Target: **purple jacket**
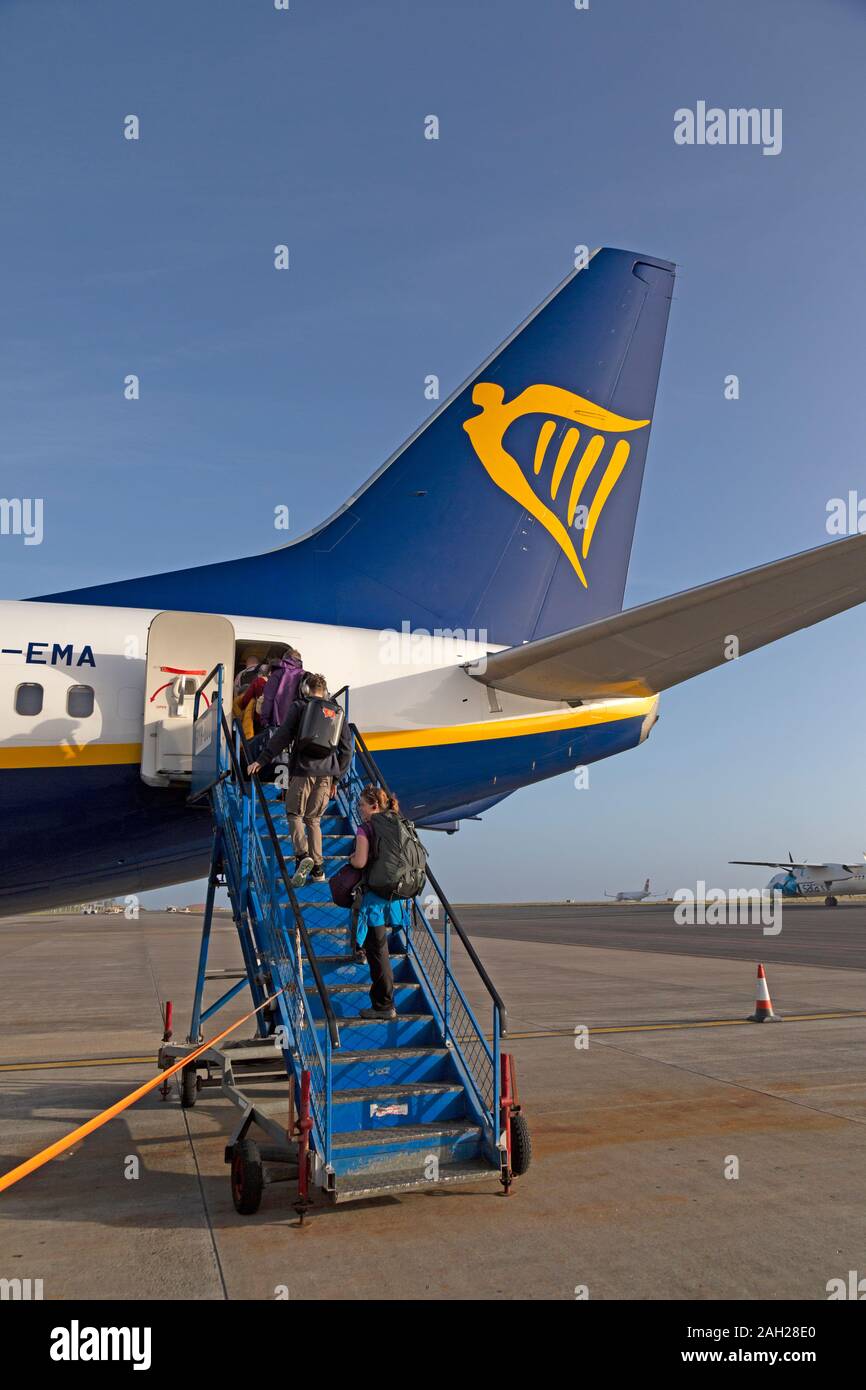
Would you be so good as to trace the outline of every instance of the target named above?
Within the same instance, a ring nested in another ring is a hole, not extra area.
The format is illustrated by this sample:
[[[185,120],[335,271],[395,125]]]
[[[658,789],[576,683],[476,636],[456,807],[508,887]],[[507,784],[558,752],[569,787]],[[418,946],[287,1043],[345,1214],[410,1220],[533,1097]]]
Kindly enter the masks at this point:
[[[263,727],[267,727],[282,724],[287,716],[290,708],[296,697],[304,673],[302,665],[292,658],[287,657],[282,659],[270,676],[264,691],[260,716]]]

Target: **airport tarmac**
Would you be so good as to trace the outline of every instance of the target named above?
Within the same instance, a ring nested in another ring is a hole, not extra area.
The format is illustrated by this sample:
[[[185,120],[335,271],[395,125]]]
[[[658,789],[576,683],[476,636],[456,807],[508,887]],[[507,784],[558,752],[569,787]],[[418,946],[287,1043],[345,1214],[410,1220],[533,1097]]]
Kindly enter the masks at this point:
[[[189,1111],[154,1094],[0,1197],[0,1278],[42,1278],[45,1299],[108,1298],[272,1299],[283,1286],[291,1298],[437,1298],[572,1299],[583,1285],[591,1298],[825,1299],[828,1280],[866,1269],[862,1176],[866,1162],[866,904],[842,904],[836,910],[803,906],[786,915],[778,938],[741,928],[673,927],[671,904],[465,908],[464,919],[509,1009],[510,1041],[534,1148],[532,1167],[507,1199],[494,1184],[390,1197],[318,1211],[300,1231],[285,1187],[270,1188],[256,1217],[239,1217],[232,1206],[223,1148],[237,1112],[210,1094]],[[178,1037],[184,1034],[198,946],[198,917],[143,912],[140,919],[42,916],[0,923],[0,1172],[38,1151],[151,1076],[161,1028],[160,1000],[173,999]],[[757,960],[764,960],[780,1024],[751,1025]],[[216,920],[211,965],[235,965],[238,945],[230,920]],[[590,1028],[588,1048],[575,1047],[575,1028]],[[465,977],[471,1000],[487,1023],[473,980]],[[222,1015],[227,1021],[245,1011],[240,999]]]
[[[823,965],[866,970],[866,898],[841,899],[835,909],[810,901],[783,901],[781,909],[782,928],[777,935],[765,934],[760,925],[680,926],[674,919],[675,904],[669,901],[644,903],[469,905],[457,909],[474,936],[506,936],[516,940],[728,958],[752,958],[770,962]]]

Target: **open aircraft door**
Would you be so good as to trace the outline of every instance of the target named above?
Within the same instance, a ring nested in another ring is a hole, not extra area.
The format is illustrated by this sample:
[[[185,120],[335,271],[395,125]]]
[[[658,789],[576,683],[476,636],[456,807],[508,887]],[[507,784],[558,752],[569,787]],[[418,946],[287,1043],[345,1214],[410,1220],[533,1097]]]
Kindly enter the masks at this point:
[[[186,612],[166,611],[158,614],[151,622],[148,633],[144,727],[141,768],[142,781],[152,786],[189,785],[192,773],[193,747],[193,716],[195,693],[207,676],[221,663],[224,668],[223,699],[226,715],[230,720],[234,671],[235,634],[232,622],[221,616]],[[217,697],[215,681],[207,687],[203,698],[208,703]]]

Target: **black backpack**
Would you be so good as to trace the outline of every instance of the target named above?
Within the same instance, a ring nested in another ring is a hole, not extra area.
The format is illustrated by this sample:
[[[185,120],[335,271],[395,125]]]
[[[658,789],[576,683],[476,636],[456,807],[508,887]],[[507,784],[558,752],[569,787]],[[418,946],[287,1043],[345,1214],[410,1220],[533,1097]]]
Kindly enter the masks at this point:
[[[338,746],[344,719],[344,711],[339,705],[327,698],[309,697],[304,704],[296,737],[296,750],[301,755],[316,758],[325,758]]]
[[[392,811],[384,811],[374,815],[370,823],[372,831],[372,859],[366,875],[366,887],[384,900],[411,899],[422,892],[426,878],[426,851],[418,838],[412,822]]]

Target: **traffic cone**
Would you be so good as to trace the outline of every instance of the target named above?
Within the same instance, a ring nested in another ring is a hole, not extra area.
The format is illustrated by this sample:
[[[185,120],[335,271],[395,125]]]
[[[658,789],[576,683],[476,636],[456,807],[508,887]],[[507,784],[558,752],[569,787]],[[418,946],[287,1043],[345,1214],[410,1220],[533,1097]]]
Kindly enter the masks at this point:
[[[747,1021],[759,1022],[770,1021],[778,1021],[777,1015],[774,1013],[770,996],[763,964],[759,963],[757,969],[757,986],[755,1012]]]

